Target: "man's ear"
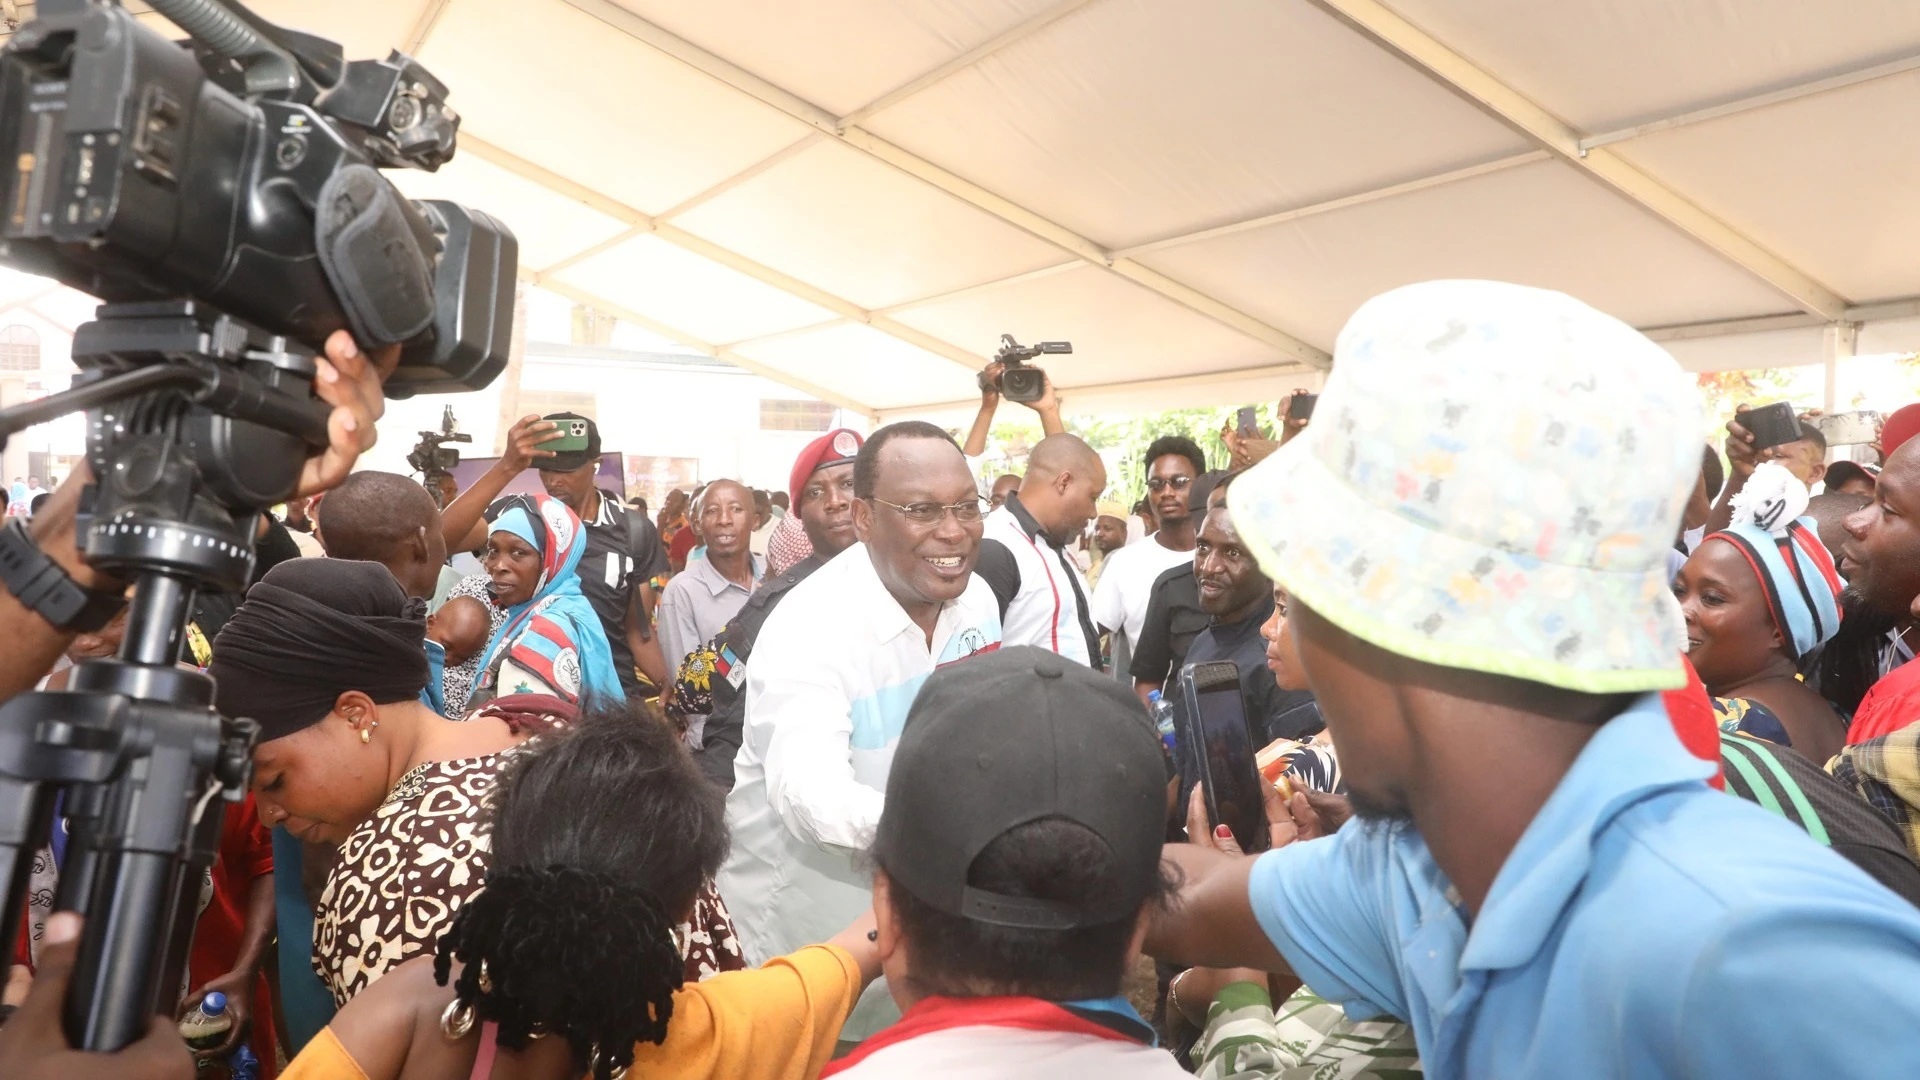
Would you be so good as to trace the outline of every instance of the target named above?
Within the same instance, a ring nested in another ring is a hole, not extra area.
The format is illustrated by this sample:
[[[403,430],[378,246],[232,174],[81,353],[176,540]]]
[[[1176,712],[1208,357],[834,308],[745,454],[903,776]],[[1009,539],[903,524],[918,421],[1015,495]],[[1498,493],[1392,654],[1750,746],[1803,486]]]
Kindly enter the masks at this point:
[[[1820,483],[1823,480],[1828,468],[1827,464],[1824,461],[1815,463],[1810,471],[1810,477],[1807,485],[1810,489],[1813,485]]]
[[[862,498],[854,498],[852,505],[852,521],[856,537],[862,543],[868,542],[872,523],[873,508],[871,503]]]

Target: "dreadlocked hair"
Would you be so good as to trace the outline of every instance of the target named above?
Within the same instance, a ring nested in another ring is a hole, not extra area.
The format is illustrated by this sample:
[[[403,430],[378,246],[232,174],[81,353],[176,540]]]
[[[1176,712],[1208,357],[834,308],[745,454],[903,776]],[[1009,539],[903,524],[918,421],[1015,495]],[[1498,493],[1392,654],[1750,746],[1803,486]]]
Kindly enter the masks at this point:
[[[579,1068],[602,1080],[632,1063],[635,1043],[664,1041],[685,964],[673,936],[705,882],[716,872],[727,848],[721,792],[702,776],[671,729],[621,704],[590,704],[577,727],[514,757],[493,791],[491,837],[493,860],[484,890],[464,904],[435,947],[435,980],[445,986],[459,961],[456,1000],[498,1027],[499,1045],[520,1050],[538,1033],[567,1039]]]
[[[672,1013],[674,993],[683,985],[683,963],[672,936],[675,923],[651,894],[594,871],[556,865],[541,869],[510,868],[489,875],[485,889],[462,908],[436,946],[435,979],[445,984],[455,959],[464,965],[454,984],[459,1001],[471,1005],[480,1018],[496,1023],[501,1047],[523,1049],[536,1031],[566,1037],[578,1062],[600,1080],[631,1064],[635,1042],[663,1043]]]

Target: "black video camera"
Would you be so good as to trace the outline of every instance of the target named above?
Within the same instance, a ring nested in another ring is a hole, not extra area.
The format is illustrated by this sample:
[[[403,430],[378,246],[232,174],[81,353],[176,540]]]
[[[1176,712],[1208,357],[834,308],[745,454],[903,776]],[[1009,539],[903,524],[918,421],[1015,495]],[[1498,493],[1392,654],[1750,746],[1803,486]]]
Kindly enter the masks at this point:
[[[447,443],[472,443],[471,435],[457,432],[457,423],[452,406],[444,407],[440,431],[420,431],[420,440],[409,453],[407,460],[411,468],[423,474],[424,481],[430,485],[437,476],[448,472],[460,462],[459,450],[443,445]]]
[[[1027,366],[1027,362],[1042,354],[1070,354],[1074,351],[1070,342],[1040,342],[1030,346],[1021,346],[1010,334],[1002,334],[1002,343],[993,360],[1005,367],[997,380],[990,381],[983,371],[977,378],[981,390],[996,389],[1010,401],[1028,403],[1040,400],[1045,395],[1046,379],[1043,369]]]
[[[152,7],[188,32],[191,42],[171,42],[110,0],[41,0],[37,18],[15,32],[0,58],[0,262],[62,282],[114,304],[185,299],[317,350],[330,332],[347,327],[365,347],[404,344],[400,365],[386,383],[389,395],[482,388],[506,366],[518,247],[510,231],[494,218],[447,201],[404,199],[376,169],[405,166],[432,171],[452,156],[459,117],[445,105],[446,88],[414,61],[396,51],[383,61],[344,61],[340,45],[271,24],[231,0],[153,0]]]

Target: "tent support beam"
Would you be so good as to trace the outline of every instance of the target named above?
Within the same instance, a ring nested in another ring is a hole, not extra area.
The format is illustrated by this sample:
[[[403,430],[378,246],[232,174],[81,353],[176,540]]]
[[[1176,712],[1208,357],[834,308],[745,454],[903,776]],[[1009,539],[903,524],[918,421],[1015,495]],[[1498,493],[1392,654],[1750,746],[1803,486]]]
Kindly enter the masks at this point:
[[[1897,60],[1821,79],[1690,111],[1670,117],[1585,137],[1579,141],[1580,150],[1585,151],[1651,134],[1774,106],[1920,69],[1920,53]]]
[[[1789,313],[1642,328],[1642,332],[1655,341],[1688,340],[1738,334],[1828,326],[1838,324],[1858,324],[1920,316],[1920,295],[1849,306],[1838,320],[1827,320],[1811,314]]]
[[[417,57],[452,0],[430,0],[409,32],[401,51],[412,57]]]
[[[1376,0],[1311,0],[1315,5],[1497,119],[1529,136],[1540,146],[1782,292],[1804,310],[1831,322],[1840,319],[1849,305],[1844,298],[1607,148],[1582,149],[1582,133]]]
[[[531,274],[530,280],[539,287],[556,289],[556,273],[624,242],[650,234],[850,320],[860,322],[974,372],[985,366],[987,359],[863,307],[642,212],[473,135],[462,134],[462,146],[499,167],[629,224],[630,228],[612,238]]]
[[[702,353],[809,394],[842,409],[876,421],[878,415],[871,407],[831,391],[796,378],[792,374],[752,360],[725,347],[706,342],[696,336],[662,323],[597,295],[560,282],[540,282],[532,271],[521,270],[523,279],[573,301],[629,321],[662,336],[679,342]]]
[[[1129,259],[1116,258],[1093,241],[858,126],[843,126],[835,115],[607,0],[565,0],[568,4],[730,88],[747,95],[862,152],[1095,265],[1270,346],[1289,357],[1324,369],[1331,358],[1323,351],[1224,302]]]

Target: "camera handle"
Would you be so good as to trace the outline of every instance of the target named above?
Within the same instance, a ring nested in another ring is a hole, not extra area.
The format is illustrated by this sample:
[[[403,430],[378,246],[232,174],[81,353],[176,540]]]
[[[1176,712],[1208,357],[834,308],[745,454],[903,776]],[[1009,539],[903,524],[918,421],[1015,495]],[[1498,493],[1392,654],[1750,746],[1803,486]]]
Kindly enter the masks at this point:
[[[190,302],[106,305],[75,333],[74,357],[84,370],[73,390],[0,412],[0,438],[80,406],[90,410],[88,457],[95,479],[82,494],[82,551],[88,562],[134,581],[127,632],[116,658],[77,665],[67,691],[20,694],[0,707],[0,921],[0,956],[11,956],[33,854],[49,840],[57,814],[69,820],[67,854],[54,907],[87,916],[63,1018],[70,1043],[94,1052],[118,1050],[142,1036],[155,1013],[173,1013],[198,911],[199,884],[214,860],[226,802],[244,799],[258,725],[217,715],[210,677],[174,666],[196,590],[239,591],[251,575],[257,515],[292,491],[306,456],[326,443],[326,407],[311,397],[312,353]]]

